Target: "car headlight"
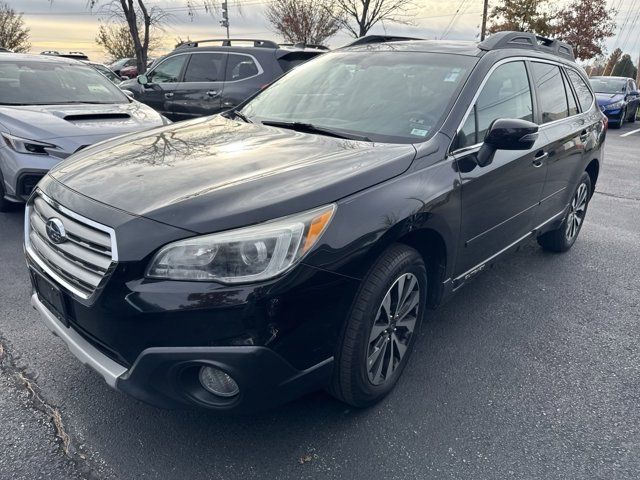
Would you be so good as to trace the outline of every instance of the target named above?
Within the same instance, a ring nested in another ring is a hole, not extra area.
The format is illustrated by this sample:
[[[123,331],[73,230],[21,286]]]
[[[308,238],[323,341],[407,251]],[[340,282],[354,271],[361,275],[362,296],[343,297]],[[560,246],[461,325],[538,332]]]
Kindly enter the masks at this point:
[[[331,221],[336,208],[335,203],[317,209],[252,226],[219,233],[204,235],[179,241],[166,245],[154,257],[147,270],[146,277],[176,280],[217,281],[224,283],[243,283],[261,281],[275,277],[290,269],[302,259],[316,243]]]
[[[605,109],[608,110],[614,110],[622,108],[624,105],[624,101],[617,101],[619,102],[612,103],[605,106]]]
[[[46,155],[50,154],[45,150],[58,148],[54,145],[49,143],[32,140],[14,136],[7,133],[1,133],[2,136],[6,145],[16,152],[26,154]]]

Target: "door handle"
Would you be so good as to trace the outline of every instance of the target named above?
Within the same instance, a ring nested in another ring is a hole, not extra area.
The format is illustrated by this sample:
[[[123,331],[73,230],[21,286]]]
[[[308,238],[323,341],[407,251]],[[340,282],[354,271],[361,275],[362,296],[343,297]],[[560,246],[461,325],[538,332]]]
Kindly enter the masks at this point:
[[[208,96],[213,97],[214,97],[218,96],[220,92],[218,92],[220,91],[210,90],[206,92]]]
[[[548,157],[548,153],[541,150],[536,154],[532,163],[535,168],[538,168],[542,166],[544,162],[544,160]]]
[[[174,95],[174,93],[170,92],[164,94],[165,98],[167,98],[168,99],[173,97]]]

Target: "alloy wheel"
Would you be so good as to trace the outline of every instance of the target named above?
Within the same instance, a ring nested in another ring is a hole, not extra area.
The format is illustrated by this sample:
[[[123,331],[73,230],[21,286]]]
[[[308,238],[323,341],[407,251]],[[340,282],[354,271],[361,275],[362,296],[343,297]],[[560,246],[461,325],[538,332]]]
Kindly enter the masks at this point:
[[[586,211],[588,191],[587,185],[585,183],[581,183],[578,188],[571,203],[566,223],[566,232],[565,232],[567,240],[572,241],[577,234],[584,219]]]
[[[396,279],[384,297],[378,309],[369,337],[366,362],[369,381],[374,385],[381,385],[391,379],[406,353],[417,322],[420,299],[420,287],[417,277],[410,273],[405,273]]]

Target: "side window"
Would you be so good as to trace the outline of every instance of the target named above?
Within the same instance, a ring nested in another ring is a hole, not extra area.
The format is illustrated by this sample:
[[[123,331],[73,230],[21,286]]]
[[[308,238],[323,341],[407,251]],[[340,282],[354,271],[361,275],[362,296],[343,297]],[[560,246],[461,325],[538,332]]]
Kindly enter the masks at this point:
[[[583,112],[589,109],[593,101],[593,97],[591,92],[588,86],[579,74],[573,70],[567,69],[568,76],[572,83],[576,92],[581,108]]]
[[[524,62],[518,61],[507,63],[496,68],[487,80],[473,108],[458,135],[456,149],[482,142],[492,122],[497,119],[504,118],[512,118],[533,121],[532,98],[528,78]]]
[[[225,54],[221,53],[197,53],[192,54],[186,69],[184,77],[184,82],[214,82],[223,80],[224,72],[224,68]]]
[[[555,65],[535,62],[532,62],[534,79],[537,89],[539,105],[541,116],[541,123],[543,124],[568,117],[568,112],[569,108],[567,100],[567,96],[559,67]]]
[[[563,74],[563,81],[567,97],[568,103],[568,108],[569,116],[577,115],[579,113],[576,101],[573,93],[566,77]]]
[[[256,75],[259,73],[259,69],[252,57],[244,55],[233,54],[229,54],[225,80],[228,81],[236,81],[245,79]]]
[[[176,56],[168,58],[157,66],[154,70],[147,75],[150,83],[174,83],[179,81],[179,76],[187,56],[188,55],[176,55]]]

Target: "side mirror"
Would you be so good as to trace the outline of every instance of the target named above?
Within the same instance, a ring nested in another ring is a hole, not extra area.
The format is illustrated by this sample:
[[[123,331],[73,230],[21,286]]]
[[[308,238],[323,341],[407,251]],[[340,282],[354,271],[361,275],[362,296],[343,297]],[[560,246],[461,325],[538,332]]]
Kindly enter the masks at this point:
[[[143,74],[137,76],[137,82],[141,85],[145,86],[145,85],[149,84],[149,80],[147,76],[148,75]]]
[[[480,167],[488,166],[492,161],[496,150],[527,150],[532,148],[538,137],[538,125],[525,120],[515,119],[497,119],[491,125],[485,137],[484,142],[477,155],[477,162]]]

